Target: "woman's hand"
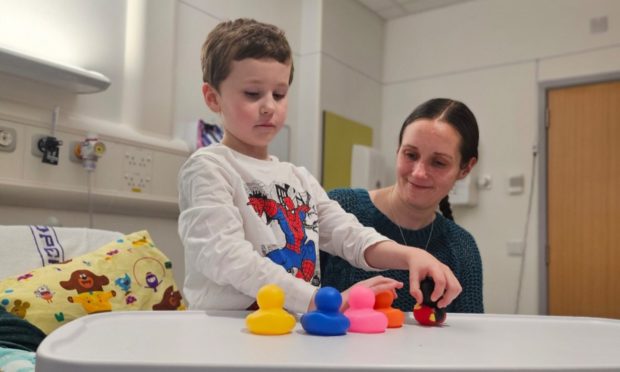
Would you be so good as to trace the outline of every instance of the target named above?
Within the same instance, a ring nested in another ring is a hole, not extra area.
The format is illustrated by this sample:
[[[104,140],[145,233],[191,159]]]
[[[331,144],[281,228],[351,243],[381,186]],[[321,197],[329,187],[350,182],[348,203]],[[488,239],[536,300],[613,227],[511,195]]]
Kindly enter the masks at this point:
[[[348,307],[348,303],[349,293],[353,286],[360,285],[364,286],[372,290],[375,295],[382,292],[386,291],[390,291],[394,294],[394,298],[398,297],[397,296],[396,289],[403,287],[403,283],[394,279],[379,275],[374,277],[361,281],[355,284],[351,287],[341,293],[342,297],[342,302],[340,310],[343,311]]]
[[[417,303],[423,303],[423,297],[420,287],[420,282],[428,276],[432,278],[435,284],[434,290],[431,296],[431,301],[438,301],[437,306],[441,308],[447,307],[461,292],[462,288],[458,280],[449,268],[423,249],[405,246],[392,241],[383,241],[368,248],[365,253],[365,257],[368,264],[376,268],[389,269],[409,270],[410,290],[411,295],[415,298]]]

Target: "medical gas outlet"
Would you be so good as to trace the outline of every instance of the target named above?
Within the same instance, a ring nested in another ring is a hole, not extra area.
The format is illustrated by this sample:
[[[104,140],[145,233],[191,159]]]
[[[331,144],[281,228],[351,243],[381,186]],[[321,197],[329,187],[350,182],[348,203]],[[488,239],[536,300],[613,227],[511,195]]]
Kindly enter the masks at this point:
[[[104,155],[106,148],[105,144],[101,141],[100,141],[96,135],[89,134],[84,141],[76,143],[74,147],[74,155],[80,160],[81,160],[84,167],[87,171],[94,171],[96,167],[97,162],[100,157]]]

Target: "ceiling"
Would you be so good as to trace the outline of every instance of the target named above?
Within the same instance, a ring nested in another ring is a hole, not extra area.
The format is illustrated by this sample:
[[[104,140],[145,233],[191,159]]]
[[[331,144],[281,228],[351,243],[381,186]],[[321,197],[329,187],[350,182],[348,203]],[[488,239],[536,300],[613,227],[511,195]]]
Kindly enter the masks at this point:
[[[434,9],[462,3],[470,0],[357,0],[362,4],[385,20],[389,20]]]

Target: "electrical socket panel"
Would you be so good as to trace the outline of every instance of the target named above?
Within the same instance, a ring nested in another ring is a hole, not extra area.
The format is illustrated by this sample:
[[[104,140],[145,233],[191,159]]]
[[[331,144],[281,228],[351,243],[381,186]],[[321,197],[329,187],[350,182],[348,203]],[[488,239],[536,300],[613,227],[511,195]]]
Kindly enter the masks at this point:
[[[133,192],[146,193],[151,193],[152,189],[153,153],[148,150],[136,148],[128,148],[125,152],[124,160],[123,183],[125,190]]]
[[[141,194],[147,194],[156,198],[177,198],[177,172],[188,157],[184,155],[142,147],[122,141],[105,140],[106,152],[97,162],[96,170],[90,174],[72,153],[76,144],[84,140],[84,135],[75,131],[69,132],[58,128],[53,135],[64,143],[59,149],[59,165],[51,165],[42,162],[42,154],[38,147],[39,139],[51,135],[50,129],[0,119],[0,128],[9,128],[11,133],[15,132],[15,150],[11,152],[0,151],[0,188],[3,181],[11,183],[48,187],[55,190],[60,189],[82,193],[86,191],[91,176],[93,191],[105,194],[121,194],[125,197],[135,193],[137,198],[141,198]]]

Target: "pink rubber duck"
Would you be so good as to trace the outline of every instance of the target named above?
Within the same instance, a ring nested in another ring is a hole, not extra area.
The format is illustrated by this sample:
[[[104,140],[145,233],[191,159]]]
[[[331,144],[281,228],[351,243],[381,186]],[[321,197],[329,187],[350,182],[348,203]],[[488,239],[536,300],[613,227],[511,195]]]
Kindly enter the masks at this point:
[[[373,309],[375,300],[375,295],[370,289],[361,285],[356,285],[349,291],[349,308],[343,313],[350,321],[350,325],[349,332],[364,333],[384,333],[388,325],[388,319],[386,315]]]

